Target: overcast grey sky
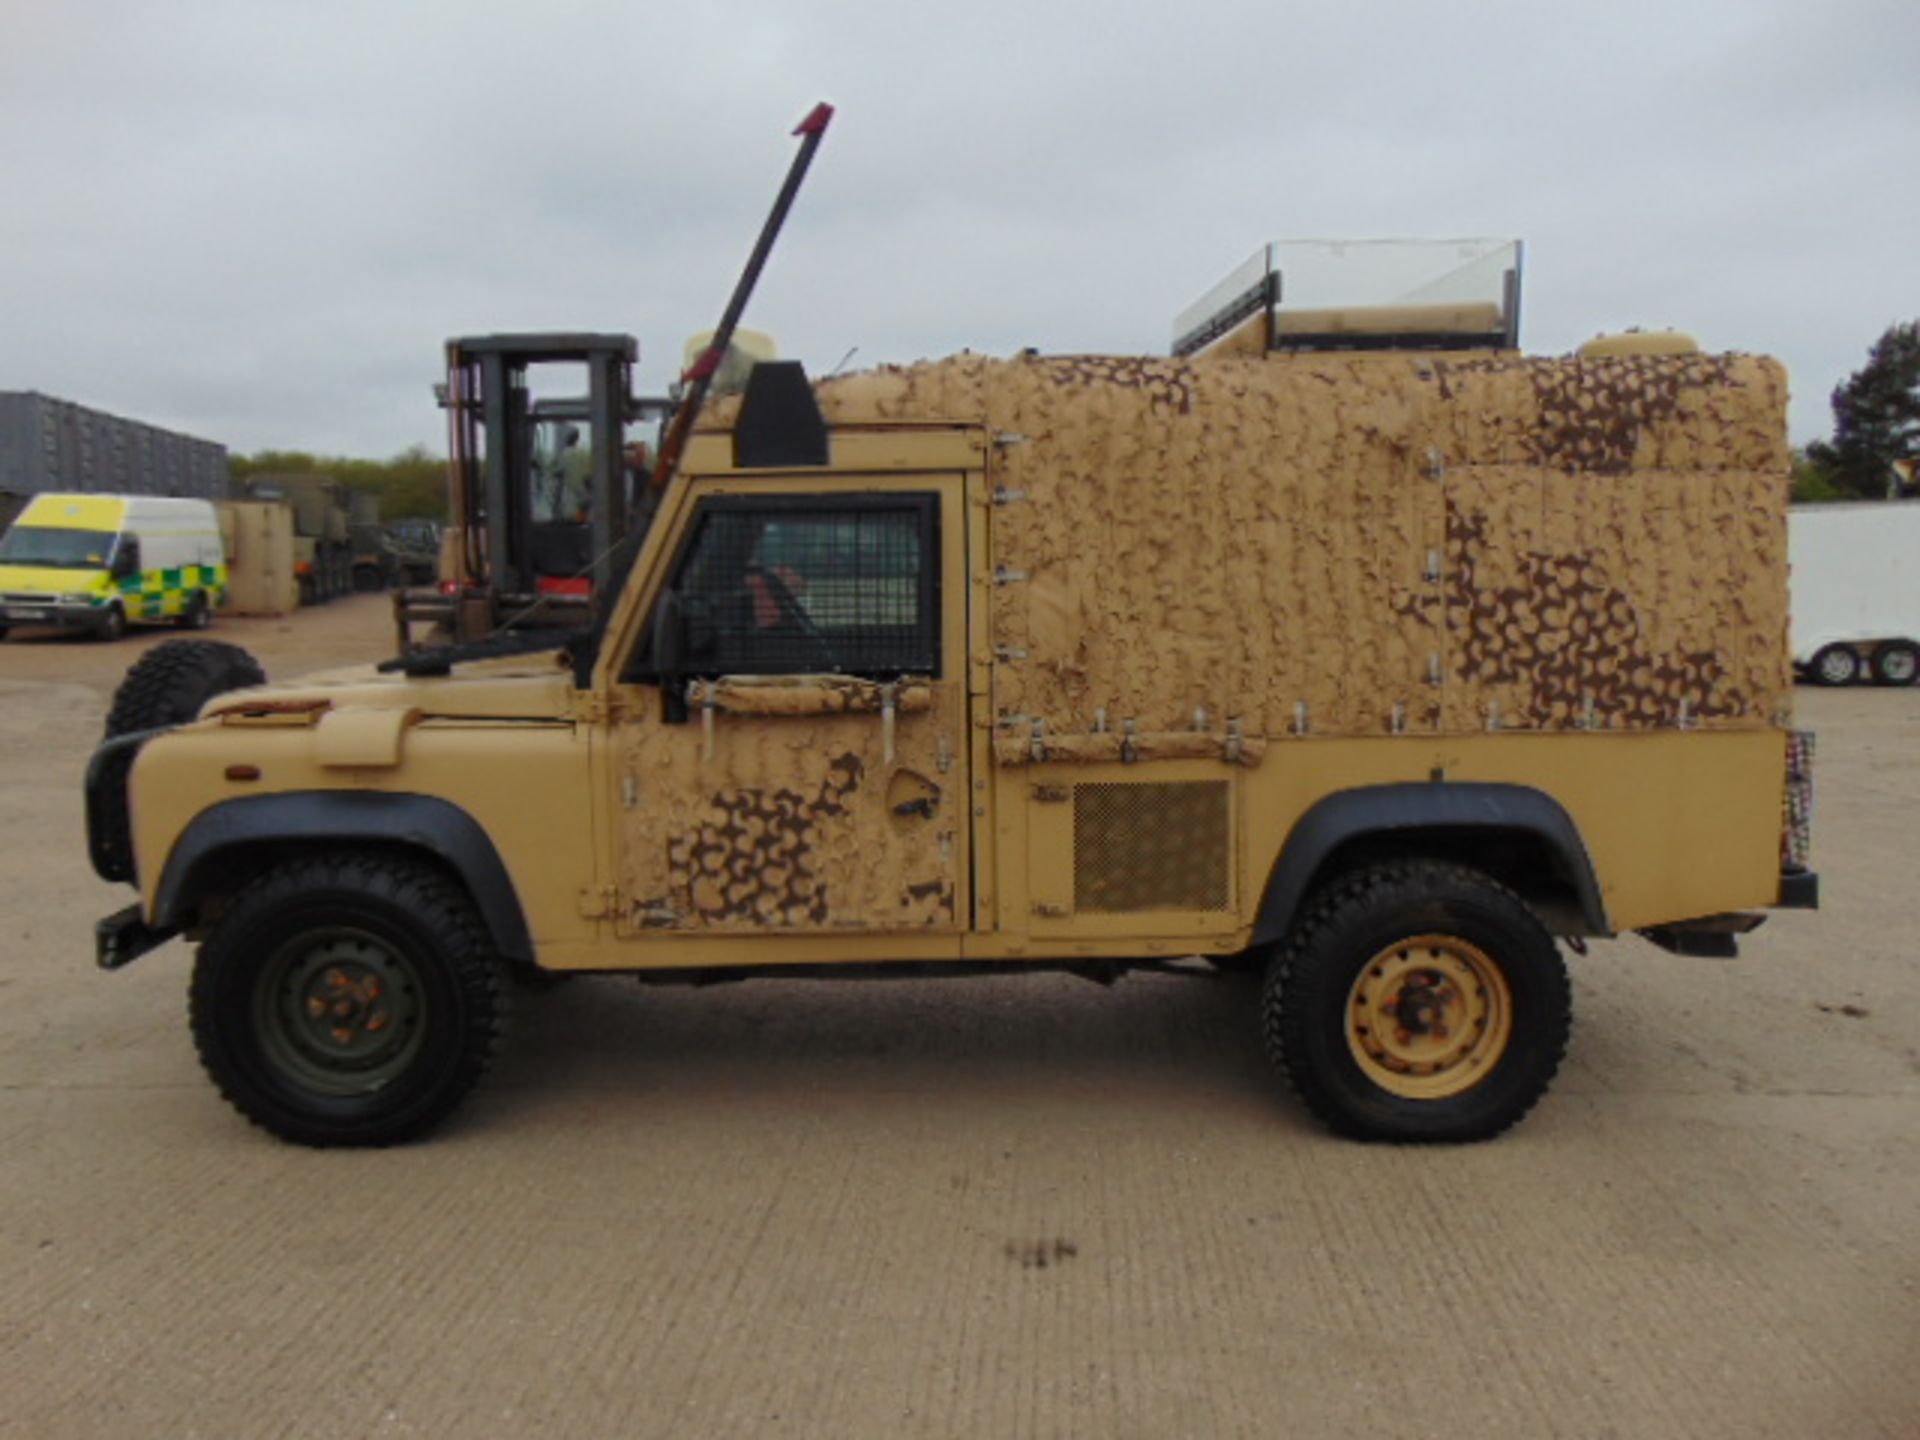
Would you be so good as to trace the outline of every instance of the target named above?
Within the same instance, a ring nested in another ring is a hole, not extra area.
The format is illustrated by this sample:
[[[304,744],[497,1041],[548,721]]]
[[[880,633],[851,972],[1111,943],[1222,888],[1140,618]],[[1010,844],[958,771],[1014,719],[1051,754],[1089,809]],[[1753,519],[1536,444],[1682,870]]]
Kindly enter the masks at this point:
[[[840,109],[747,319],[818,373],[857,345],[856,366],[973,350],[1164,352],[1173,315],[1265,240],[1287,236],[1512,235],[1528,242],[1523,344],[1546,354],[1631,324],[1689,329],[1710,348],[1771,351],[1791,366],[1795,439],[1826,433],[1828,394],[1889,322],[1920,316],[1920,11],[1917,0],[1616,0],[1612,3],[967,3],[540,3],[265,0],[175,4],[0,0],[0,389],[36,389],[253,449],[271,446],[377,456],[445,440],[430,394],[446,336],[505,329],[626,329],[641,338],[643,389],[663,390],[689,332],[713,324],[794,149],[788,131],[818,98]]]

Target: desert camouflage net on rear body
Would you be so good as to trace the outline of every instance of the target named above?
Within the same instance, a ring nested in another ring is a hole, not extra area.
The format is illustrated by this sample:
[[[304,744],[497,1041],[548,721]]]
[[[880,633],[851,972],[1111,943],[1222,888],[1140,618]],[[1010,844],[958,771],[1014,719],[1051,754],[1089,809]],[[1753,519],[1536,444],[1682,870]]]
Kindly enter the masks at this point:
[[[1032,734],[1065,739],[1133,725],[1141,732],[1264,735],[1769,725],[1787,698],[1784,375],[1773,361],[1743,356],[1672,355],[1558,359],[1377,354],[1168,359],[968,356],[828,380],[817,387],[829,422],[968,422],[1012,438],[996,448],[990,481],[1016,498],[992,509],[990,563],[1005,579],[993,587],[994,705],[1026,754]]]

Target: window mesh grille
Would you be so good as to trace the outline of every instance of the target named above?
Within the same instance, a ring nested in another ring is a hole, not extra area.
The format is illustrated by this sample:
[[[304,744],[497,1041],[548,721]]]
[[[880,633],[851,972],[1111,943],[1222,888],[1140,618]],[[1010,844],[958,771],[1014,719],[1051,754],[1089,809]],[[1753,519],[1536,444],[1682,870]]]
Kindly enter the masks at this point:
[[[886,676],[907,673],[937,674],[937,593],[932,566],[933,513],[931,503],[889,506],[716,508],[705,516],[681,572],[679,587],[686,627],[685,668],[693,674],[839,673]]]
[[[1086,783],[1074,787],[1074,909],[1081,913],[1117,913],[1167,909],[1217,911],[1229,909],[1230,824],[1228,782]]]

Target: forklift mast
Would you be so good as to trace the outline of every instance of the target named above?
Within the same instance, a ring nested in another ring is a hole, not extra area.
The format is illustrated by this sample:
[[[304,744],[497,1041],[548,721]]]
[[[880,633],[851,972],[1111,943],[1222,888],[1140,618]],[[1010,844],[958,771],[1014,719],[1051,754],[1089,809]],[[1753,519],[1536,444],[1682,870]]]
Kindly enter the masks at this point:
[[[458,579],[464,586],[488,586],[504,597],[573,592],[606,583],[608,553],[626,533],[630,500],[626,474],[625,427],[642,413],[630,380],[639,349],[632,336],[613,334],[499,334],[448,341],[446,403],[450,417],[450,517],[463,532]],[[566,419],[582,426],[590,467],[584,514],[560,514],[538,504],[534,474],[536,426],[547,419]],[[586,370],[587,394],[574,400],[530,402],[529,369],[548,365],[580,365]]]

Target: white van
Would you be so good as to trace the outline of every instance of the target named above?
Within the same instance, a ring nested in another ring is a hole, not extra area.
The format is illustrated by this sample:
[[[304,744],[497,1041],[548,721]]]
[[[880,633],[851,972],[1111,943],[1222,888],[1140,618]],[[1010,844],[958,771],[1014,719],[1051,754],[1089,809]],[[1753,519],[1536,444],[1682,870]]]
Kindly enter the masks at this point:
[[[1793,506],[1789,513],[1792,659],[1798,672],[1820,685],[1847,685],[1869,677],[1878,685],[1907,686],[1920,677],[1920,501],[1855,502]]]
[[[227,596],[228,575],[215,507],[207,500],[97,494],[48,493],[35,496],[0,540],[0,637],[18,625],[55,625],[115,639],[133,622],[175,624],[188,629],[204,628]]]

